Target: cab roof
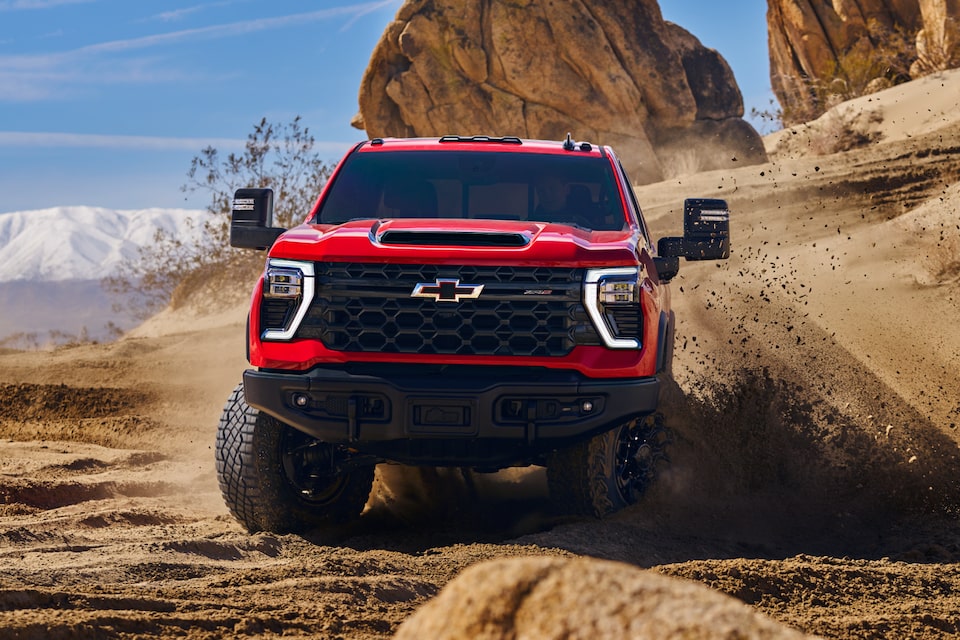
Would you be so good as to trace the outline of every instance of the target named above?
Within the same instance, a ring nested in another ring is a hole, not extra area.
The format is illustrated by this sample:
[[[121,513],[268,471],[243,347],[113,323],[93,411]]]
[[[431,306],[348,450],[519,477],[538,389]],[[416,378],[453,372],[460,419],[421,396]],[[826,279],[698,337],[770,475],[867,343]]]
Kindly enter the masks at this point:
[[[535,153],[556,155],[575,154],[581,156],[605,157],[608,150],[604,147],[587,142],[575,142],[568,133],[567,139],[560,141],[535,140],[509,136],[503,137],[481,136],[447,136],[426,138],[376,138],[362,143],[355,149],[360,152],[405,151],[433,151],[437,150],[480,151]]]

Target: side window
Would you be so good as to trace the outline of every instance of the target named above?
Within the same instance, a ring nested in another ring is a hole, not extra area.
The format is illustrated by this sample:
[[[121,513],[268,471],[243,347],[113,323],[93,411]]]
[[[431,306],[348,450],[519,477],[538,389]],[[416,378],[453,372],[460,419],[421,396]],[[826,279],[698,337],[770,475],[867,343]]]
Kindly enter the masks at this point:
[[[638,202],[628,177],[618,158],[617,161],[617,168],[625,193],[626,191],[628,203],[639,225],[642,234],[648,247],[651,246],[651,237]]]

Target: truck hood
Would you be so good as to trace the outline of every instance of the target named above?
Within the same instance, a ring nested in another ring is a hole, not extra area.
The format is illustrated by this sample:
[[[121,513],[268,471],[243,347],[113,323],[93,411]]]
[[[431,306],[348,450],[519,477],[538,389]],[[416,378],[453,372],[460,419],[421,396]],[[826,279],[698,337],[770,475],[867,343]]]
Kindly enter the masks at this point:
[[[270,251],[270,257],[309,261],[429,263],[564,266],[597,267],[601,266],[637,264],[639,233],[636,229],[612,231],[592,231],[564,224],[517,221],[442,219],[404,219],[372,220],[351,221],[340,225],[304,224],[284,232]]]

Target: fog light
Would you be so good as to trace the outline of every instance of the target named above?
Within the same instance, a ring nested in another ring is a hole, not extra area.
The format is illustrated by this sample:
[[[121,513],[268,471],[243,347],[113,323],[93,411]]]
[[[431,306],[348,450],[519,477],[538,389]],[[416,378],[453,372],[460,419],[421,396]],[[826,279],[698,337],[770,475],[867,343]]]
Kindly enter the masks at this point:
[[[295,405],[299,407],[305,407],[309,404],[309,399],[307,395],[302,393],[294,394],[293,400]]]
[[[593,411],[594,406],[592,402],[588,400],[586,400],[581,403],[581,409],[584,413],[588,413]]]

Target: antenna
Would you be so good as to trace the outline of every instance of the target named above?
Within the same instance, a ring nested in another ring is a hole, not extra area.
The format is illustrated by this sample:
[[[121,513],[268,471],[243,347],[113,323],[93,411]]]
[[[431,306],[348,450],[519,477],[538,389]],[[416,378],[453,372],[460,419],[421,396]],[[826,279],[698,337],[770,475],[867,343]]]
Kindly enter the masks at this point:
[[[575,149],[575,146],[570,132],[568,132],[565,140],[563,144],[563,149],[566,150],[571,151]]]

